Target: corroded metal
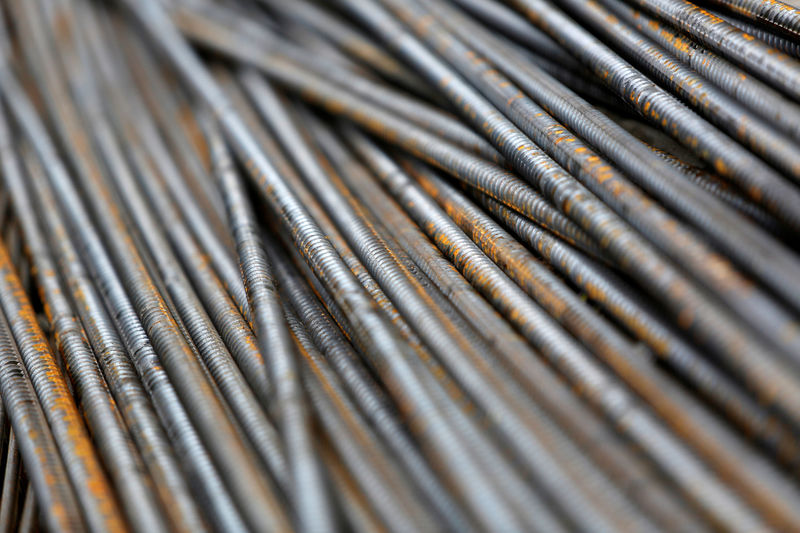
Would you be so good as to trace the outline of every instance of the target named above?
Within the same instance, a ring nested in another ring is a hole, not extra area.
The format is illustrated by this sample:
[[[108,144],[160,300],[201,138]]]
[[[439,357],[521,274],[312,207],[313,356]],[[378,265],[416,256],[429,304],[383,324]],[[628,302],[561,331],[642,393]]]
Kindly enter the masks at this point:
[[[796,100],[800,99],[800,61],[780,52],[709,12],[686,0],[634,0],[634,4],[668,22],[688,33],[710,48],[745,66],[748,70],[769,82]]]
[[[797,6],[777,0],[711,0],[712,2],[729,10],[757,21],[768,24],[785,32],[792,34],[796,37],[800,37],[800,10]]]
[[[791,50],[797,35],[797,10],[776,0],[707,0],[714,13],[684,0],[511,0],[361,0],[209,3],[186,0],[9,0],[0,17],[0,531],[356,531],[795,531],[800,525],[800,315],[800,205],[798,63],[774,48]]]

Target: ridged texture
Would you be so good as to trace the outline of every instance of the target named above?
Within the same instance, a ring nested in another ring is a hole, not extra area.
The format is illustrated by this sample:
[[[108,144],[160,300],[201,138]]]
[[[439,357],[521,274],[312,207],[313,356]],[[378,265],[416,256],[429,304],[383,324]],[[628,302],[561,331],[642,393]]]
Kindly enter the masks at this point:
[[[791,50],[795,10],[774,0],[707,0],[714,13],[684,0],[511,0],[378,0],[210,2],[191,0],[9,0],[0,11],[0,532],[68,531],[381,532],[507,532],[794,531],[800,529],[800,262],[800,204],[798,63],[776,48]]]

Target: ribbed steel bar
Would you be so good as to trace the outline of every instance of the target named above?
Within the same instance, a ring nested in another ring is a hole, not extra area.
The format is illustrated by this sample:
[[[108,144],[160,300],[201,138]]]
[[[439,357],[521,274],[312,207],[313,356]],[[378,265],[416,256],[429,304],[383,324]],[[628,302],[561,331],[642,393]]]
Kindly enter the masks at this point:
[[[30,172],[29,177],[37,204],[37,209],[58,260],[60,273],[68,287],[72,302],[77,311],[109,385],[147,466],[165,511],[169,516],[172,527],[179,531],[205,531],[205,523],[189,491],[189,487],[146,391],[103,303],[101,295],[93,285],[88,272],[82,264],[59,212],[58,205],[43,176]],[[162,395],[157,388],[147,388],[153,395],[154,404],[158,405]],[[177,417],[167,424],[168,428],[180,428]],[[162,370],[157,376],[167,384]],[[202,456],[189,462],[203,462]],[[162,385],[162,390],[168,389],[168,385]],[[180,438],[175,439],[180,448]]]
[[[14,104],[11,108],[41,160],[50,183],[57,195],[71,228],[79,237],[82,251],[92,258],[90,264],[99,279],[103,279],[106,302],[120,316],[118,324],[131,354],[136,354],[135,360],[143,380],[148,385],[150,373],[162,371],[161,363],[170,375],[169,381],[192,408],[185,412],[176,406],[162,406],[161,416],[180,416],[188,413],[209,446],[212,457],[221,463],[220,473],[237,488],[254,514],[261,515],[265,512],[255,500],[264,481],[252,475],[258,469],[245,465],[253,459],[251,453],[242,449],[230,452],[227,447],[240,448],[243,444],[227,419],[199,364],[156,289],[141,259],[134,249],[118,210],[113,210],[114,200],[109,197],[90,197],[92,207],[98,211],[98,218],[105,221],[96,230],[66,169],[35,111],[19,90],[11,91],[6,88],[5,94]],[[92,189],[102,192],[105,187],[93,185],[99,182],[99,162],[89,158],[94,154],[83,152],[68,152],[76,157],[75,164],[82,171],[77,174]],[[239,517],[231,507],[227,495],[216,493],[207,503],[220,507],[217,519],[230,521],[229,526],[238,529]],[[76,125],[77,117],[66,115],[68,133],[63,138],[69,143],[79,140],[83,130]],[[209,463],[204,463],[203,486],[217,492],[221,489],[215,474],[208,473]],[[64,98],[55,102],[61,111],[75,112]],[[202,446],[193,431],[188,436],[192,448]],[[98,230],[108,235],[109,252],[102,243]],[[189,459],[203,462],[206,456],[204,451],[192,455]],[[152,346],[146,339],[145,328],[151,334]],[[253,519],[254,523],[271,523],[270,518],[263,518],[264,522]],[[132,292],[130,301],[122,284]],[[85,146],[92,146],[91,140],[84,138]],[[108,252],[117,257],[113,263]],[[112,264],[121,269],[119,276]],[[51,84],[50,91],[59,90]],[[232,468],[225,472],[226,463]],[[186,419],[179,427],[190,422]]]
[[[29,376],[8,325],[5,314],[0,308],[0,392],[6,412],[15,433],[27,436],[19,442],[20,453],[31,484],[37,495],[37,499],[44,504],[43,514],[44,524],[54,531],[76,532],[85,531],[86,526],[60,454]],[[0,246],[5,253],[5,245],[0,242]]]
[[[479,267],[469,265],[482,257],[484,271],[497,267],[492,263],[475,248],[472,254],[467,253],[471,244],[462,233],[460,239],[456,240],[457,234],[461,231],[456,228],[448,229],[452,224],[442,212],[437,215],[438,210],[412,183],[409,177],[385,157],[381,158],[372,149],[372,155],[362,143],[361,155],[370,156],[378,174],[397,195],[406,209],[410,209],[417,220],[426,230],[438,233],[437,242],[461,268],[463,273],[474,272],[472,282],[485,285],[485,290],[499,290],[495,288],[503,279],[502,274],[490,276],[488,272],[482,273]],[[674,388],[668,393],[669,386],[666,381],[653,373],[645,366],[633,359],[617,358],[616,363],[613,358],[607,360],[639,393],[645,395],[661,413],[668,419],[680,424],[688,422],[685,417],[686,409],[679,406],[687,403],[686,397],[681,397]],[[585,373],[591,371],[603,374],[604,370],[597,366],[590,355],[576,345],[562,337],[559,344],[551,342],[555,337],[552,332],[543,338],[538,336],[542,335],[547,316],[537,317],[535,308],[528,308],[525,313],[528,320],[535,321],[535,327],[541,331],[534,330],[529,338],[542,353],[578,384],[587,378]],[[606,404],[608,389],[615,390],[615,397],[627,397],[628,409],[642,409],[613,378],[606,374],[601,380],[597,375],[592,388],[586,390],[587,398],[601,409],[607,409],[610,417],[618,416],[620,413]],[[646,440],[652,436],[652,432],[659,432],[663,434],[662,445],[669,441],[671,446],[678,449],[683,445],[673,437],[669,437],[664,428],[659,429],[659,423],[643,414],[639,419],[644,423],[640,433],[636,427],[630,426],[631,436],[645,446],[641,439]],[[702,446],[711,446],[717,453],[726,449],[734,443],[724,429],[717,425],[716,430],[722,432],[720,441],[714,444],[716,437],[710,440],[703,437],[694,443]],[[686,462],[686,467],[701,471],[704,467],[691,456],[686,449],[681,452]],[[666,451],[655,447],[649,451],[661,457],[660,462],[672,457],[672,452],[660,455]],[[705,420],[695,422],[697,429],[708,428],[709,417],[705,416]],[[515,286],[506,284],[501,294],[514,295]],[[437,216],[439,224],[435,225],[426,218]],[[783,483],[779,476],[772,475],[773,479],[779,486]],[[709,497],[708,492],[692,495],[696,498]],[[695,488],[689,483],[683,487],[691,493]],[[726,461],[729,466],[737,464],[729,457]],[[790,508],[784,507],[778,514],[788,513]],[[725,515],[717,515],[716,520],[726,520]],[[583,368],[582,372],[576,372],[574,364]],[[772,502],[768,497],[764,503],[771,506]],[[748,489],[748,482],[742,482],[743,488]],[[750,476],[747,472],[741,471],[739,475]],[[667,472],[678,473],[667,466]],[[645,382],[650,382],[648,386],[641,388]],[[549,345],[544,343],[545,339],[551,341]],[[768,472],[770,466],[764,465]],[[752,497],[758,497],[757,491]],[[502,298],[498,304],[502,306]]]
[[[557,122],[553,121],[543,110],[516,93],[516,89],[491,69],[492,65],[469,59],[472,52],[457,46],[457,42],[428,25],[431,34],[441,36],[436,42],[452,62],[483,76],[490,89],[506,89],[494,99],[500,105],[508,98],[518,110],[511,117],[525,117],[517,121],[560,163],[575,174],[583,183],[629,222],[681,263],[691,265],[693,274],[721,293],[726,302],[739,312],[742,319],[755,322],[760,329],[771,332],[771,337],[778,338],[793,319],[766,296],[743,288],[749,282],[728,264],[720,262],[718,254],[711,250],[689,229],[656,205],[623,176]],[[727,225],[740,224],[741,218],[730,210],[726,211],[686,186],[676,173],[641,143],[609,119],[567,90],[534,70],[530,76],[524,74],[524,66],[506,60],[502,49],[491,46],[487,36],[438,2],[430,2],[429,7],[437,8],[441,18],[456,22],[451,26],[499,65],[529,93],[536,95],[543,105],[594,144],[603,148],[619,166],[633,172],[646,185],[655,183],[673,199],[680,190],[681,205],[689,204],[688,198],[698,197],[693,209],[683,210],[701,228],[722,228],[722,219]],[[716,231],[737,257],[747,257],[750,263],[762,261],[748,247],[742,246],[742,237],[727,231]],[[758,317],[751,313],[756,300],[772,311]],[[721,282],[721,269],[728,271],[724,277],[738,281],[731,283]],[[793,353],[798,349],[790,342],[784,343],[787,353]],[[708,214],[713,212],[721,223],[707,221]]]
[[[601,0],[603,4],[617,16],[634,26],[637,30],[661,46],[733,97],[757,112],[795,139],[800,141],[800,106],[757,79],[747,75],[746,71],[705,48],[684,34],[619,0]]]
[[[735,16],[715,10],[707,10],[713,15],[723,20],[729,24],[762,41],[771,47],[787,54],[792,57],[800,59],[800,44],[795,36],[789,36],[774,33],[760,25],[755,24],[750,21],[739,18]]]
[[[509,325],[497,319],[499,315],[476,292],[453,266],[409,219],[395,203],[350,155],[346,154],[334,136],[319,124],[313,129],[321,145],[340,169],[340,175],[379,219],[384,221],[420,267],[430,276],[478,331],[485,335],[499,356],[530,395],[551,414],[556,421],[563,426],[578,443],[585,444],[584,451],[596,460],[600,467],[607,470],[623,487],[633,479],[649,479],[648,484],[655,492],[639,495],[643,497],[640,504],[658,518],[676,524],[690,524],[692,520],[676,510],[678,506],[665,492],[659,491],[659,482],[649,477],[642,467],[615,447],[600,449],[587,443],[601,441],[612,441],[616,439],[602,423],[598,423],[566,389],[560,387],[551,370],[541,363],[538,357],[518,334],[509,329]]]
[[[0,244],[0,276],[2,280],[0,287],[0,301],[10,329],[19,348],[19,352],[51,428],[71,481],[78,488],[77,497],[87,524],[91,531],[127,531],[128,527],[116,500],[116,496],[103,469],[83,420],[34,312],[9,257],[4,245]]]
[[[463,363],[465,358],[478,367],[482,358],[476,348],[454,328],[455,324],[438,314],[422,294],[423,290],[393,255],[387,244],[376,233],[362,212],[337,191],[331,183],[339,178],[326,174],[304,142],[288,114],[280,113],[282,106],[270,89],[251,70],[243,79],[245,86],[253,97],[262,115],[270,124],[285,150],[353,248],[389,297],[425,343],[470,395],[486,412],[496,429],[519,454],[518,458],[533,474],[544,491],[565,510],[568,506],[566,502],[580,498],[580,492],[570,485],[566,477],[555,468],[555,463],[533,433],[527,429],[523,410],[508,407],[514,405],[509,398],[493,394],[496,387],[490,385],[489,376],[497,383],[505,380],[500,376],[492,376],[491,369],[483,368],[481,374]],[[584,524],[594,523],[595,528],[603,521],[587,502],[585,510],[586,516]],[[548,469],[542,462],[529,461],[534,458],[549,461]],[[526,456],[525,451],[539,448],[537,452]]]
[[[306,99],[331,111],[345,116],[383,135],[388,136],[413,154],[432,162],[480,188],[510,206],[535,219],[571,242],[577,242],[585,249],[596,252],[596,246],[589,237],[570,220],[551,205],[537,192],[523,183],[516,175],[484,159],[475,156],[382,108],[355,96],[342,88],[297,67],[274,56],[269,65],[260,65],[261,69],[273,80],[298,92]],[[198,27],[183,18],[178,17],[175,22],[194,39],[215,43],[220,37],[217,33],[225,28]]]
[[[779,29],[794,35],[796,38],[800,38],[800,9],[796,6],[777,0],[709,0],[710,2],[752,19]]]
[[[626,284],[608,269],[543,229],[499,203],[483,195],[475,194],[479,203],[499,221],[554,268],[583,291],[589,299],[596,302],[628,329],[631,334],[640,338],[649,345],[655,354],[666,359],[667,363],[691,383],[710,401],[744,429],[789,464],[796,464],[800,450],[791,431],[774,425],[771,414],[752,400],[742,388],[704,359],[700,353],[660,318],[654,308],[641,301],[634,288]],[[447,189],[446,184],[440,181],[436,189],[429,189],[430,194],[439,189]],[[458,197],[451,193],[457,202]]]
[[[226,245],[225,241],[213,231],[198,203],[192,200],[195,196],[175,168],[166,158],[158,155],[157,160],[164,160],[161,173],[164,183],[186,222],[201,243],[211,263],[243,316],[249,321],[251,316],[249,304],[239,268],[233,254],[234,249]],[[160,74],[152,54],[148,54],[142,43],[136,41],[129,30],[124,41],[124,50],[136,82],[141,90],[142,95],[155,117],[185,116],[191,109],[185,106],[175,116],[166,111],[172,104],[177,106],[174,88],[168,86]],[[152,134],[144,136],[154,155],[166,153],[160,143],[155,143]],[[217,190],[214,180],[212,182],[213,190]],[[223,202],[222,207],[224,215],[225,206]]]
[[[223,195],[239,258],[240,267],[250,303],[254,329],[261,352],[267,360],[266,365],[271,376],[273,404],[270,408],[282,432],[284,446],[291,478],[289,491],[293,499],[298,527],[301,531],[323,531],[334,530],[329,499],[313,449],[305,395],[300,380],[299,363],[280,304],[272,265],[258,234],[258,223],[223,137],[213,126],[208,133],[214,168]]]
[[[798,224],[793,203],[782,198],[779,191],[785,188],[785,180],[754,156],[709,124],[677,102],[674,98],[631,66],[579,25],[554,6],[538,0],[515,0],[520,8],[538,25],[555,37],[588,67],[603,78],[604,82],[628,101],[646,118],[659,126],[715,168],[721,174],[735,182],[755,200],[763,204],[793,228],[797,228]],[[790,195],[797,193],[791,190]]]
[[[145,196],[136,186],[134,171],[143,176],[158,172],[146,162],[146,157],[142,152],[142,134],[132,131],[133,117],[115,117],[118,129],[131,163],[130,168],[125,161],[122,147],[111,130],[111,125],[101,119],[102,110],[96,108],[92,113],[94,117],[93,124],[95,129],[106,135],[105,157],[123,205],[127,207],[135,224],[138,228],[179,314],[207,368],[219,387],[228,406],[235,415],[262,461],[266,464],[278,479],[286,478],[285,465],[278,435],[253,391],[249,389],[244,378],[180,266],[159,226],[155,215],[149,210]],[[106,98],[116,110],[124,112],[126,105],[118,93]],[[97,92],[95,98],[88,98],[89,102],[102,102]],[[106,87],[108,91],[114,91],[114,87]],[[110,76],[112,72],[106,72],[104,76]]]
[[[175,252],[179,258],[197,293],[244,377],[262,405],[266,405],[270,396],[270,382],[262,354],[250,326],[242,316],[211,265],[199,243],[195,241],[190,229],[177,211],[176,206],[169,201],[170,196],[156,176],[163,176],[172,170],[161,165],[160,170],[138,175],[141,184],[160,219]],[[158,140],[145,134],[141,138],[146,144],[150,140]],[[191,201],[194,197],[184,196]],[[143,168],[147,168],[146,164],[142,163]]]
[[[655,43],[642,38],[641,34],[619,20],[597,2],[592,2],[576,4],[568,1],[561,6],[591,27],[595,34],[614,46],[651,78],[678,95],[693,108],[728,135],[768,162],[796,183],[800,182],[800,145],[776,131],[772,125],[763,121],[714,85],[706,83],[705,79],[693,69],[685,66],[666,50]],[[797,193],[790,187],[786,187],[782,194]],[[797,199],[788,199],[793,203],[800,203],[800,195]]]
[[[386,523],[395,531],[433,531],[437,529],[436,521],[423,506],[422,501],[415,497],[408,482],[394,464],[387,460],[386,452],[343,388],[338,378],[314,344],[305,328],[291,310],[286,308],[286,317],[302,354],[303,374],[311,404],[317,412],[329,438],[351,473],[361,485]]]
[[[413,348],[417,357],[425,361],[441,386],[433,390],[434,394],[441,395],[441,389],[464,410],[473,413],[475,407],[463,400],[463,394],[447,378],[447,374],[422,345],[419,339],[356,257],[325,212],[288,163],[274,140],[255,122],[254,111],[248,113],[234,93],[230,95],[237,103],[237,108],[247,119],[249,126],[257,136],[262,147],[328,237],[353,273]],[[507,498],[518,511],[532,519],[529,523],[535,523],[537,507],[528,506],[529,499],[538,498],[510,467],[508,463],[488,441],[487,437],[475,428],[475,422],[459,415],[457,429],[476,454],[472,460],[481,464],[481,474],[460,471],[445,454],[448,448],[438,449],[423,435],[421,439],[426,453],[436,465],[445,465],[445,479],[465,481],[466,475],[486,477],[473,478],[467,490],[460,488],[456,492],[468,502],[474,515],[490,521],[493,502],[474,498],[475,489],[482,490],[487,483]],[[369,376],[359,369],[360,363],[353,366],[353,359],[343,357],[336,351],[327,351],[341,376],[347,378],[356,397],[370,406],[382,397],[380,392],[369,394],[370,390],[378,391]],[[309,273],[311,283],[328,310],[351,341],[365,353],[356,331],[349,327],[337,304],[323,286]],[[385,422],[385,411],[374,412],[371,406],[366,412],[370,413],[376,426],[381,428],[387,440],[402,437],[388,437],[392,433],[396,435],[397,426]],[[450,420],[460,413],[460,409],[450,410]],[[410,425],[412,432],[419,430],[418,426]],[[406,457],[407,452],[398,455]]]
[[[279,0],[258,0],[259,2],[285,17],[304,25],[314,32],[325,37],[348,54],[385,77],[413,91],[425,95],[431,92],[423,80],[361,32],[346,21],[320,6],[304,0],[299,0],[287,3]]]
[[[800,61],[783,54],[771,47],[687,0],[632,0],[636,5],[688,33],[710,48],[735,61],[796,100],[800,100]]]
[[[674,306],[672,312],[683,317],[682,326],[695,328],[697,337],[716,343],[711,348],[746,378],[749,386],[759,389],[764,397],[771,397],[786,416],[792,418],[798,411],[789,404],[800,401],[800,390],[793,384],[797,378],[782,356],[765,342],[742,334],[741,325],[720,306],[708,300],[656,251],[608,208],[549,157],[462,78],[433,54],[407,30],[378,5],[340,0],[366,21],[374,25],[393,47],[429,75],[431,81],[439,84],[453,101],[460,101],[464,115],[485,131],[518,171],[596,237],[622,268]],[[392,4],[400,15],[413,16],[404,6]],[[685,286],[678,290],[665,290],[665,283]],[[784,393],[775,396],[775,385],[781,380]],[[764,355],[756,361],[746,355],[754,352]],[[794,391],[798,391],[797,398],[789,400]]]
[[[378,370],[392,369],[392,374],[385,374],[389,387],[418,415],[409,419],[418,423],[424,419],[430,437],[450,453],[442,455],[459,471],[474,477],[474,468],[466,451],[456,438],[441,408],[430,396],[430,383],[410,363],[414,356],[368,297],[361,286],[278,175],[255,143],[252,136],[227,99],[172,24],[168,16],[157,2],[125,3],[169,57],[191,90],[213,110],[229,142],[274,211],[279,213],[285,228],[291,233],[298,249],[305,255],[317,275],[340,302],[350,324],[361,332],[360,338]],[[498,527],[498,520],[505,521],[508,530],[520,530],[519,526],[488,486],[465,484],[472,491],[474,503],[482,507],[495,509],[488,514],[490,527]]]
[[[0,493],[0,531],[5,532],[11,532],[13,526],[18,505],[18,501],[21,490],[19,477],[20,473],[20,460],[19,451],[16,438],[12,428],[10,429],[7,444],[6,455],[6,459],[4,463],[2,486]]]
[[[456,480],[476,476],[472,482],[480,485],[460,486],[459,492],[474,510],[479,522],[491,519],[491,514],[484,516],[495,502],[476,499],[474,489],[483,490],[489,485],[509,502],[511,509],[525,520],[529,528],[537,524],[540,505],[529,505],[533,501],[539,501],[540,497],[510,465],[507,458],[502,456],[486,434],[476,424],[483,425],[484,421],[474,405],[465,399],[463,391],[454,383],[445,370],[423,345],[422,341],[403,318],[397,309],[353,252],[328,216],[285,159],[277,145],[258,125],[248,120],[249,126],[258,133],[260,129],[259,141],[270,158],[331,241],[355,276],[387,315],[427,368],[422,378],[430,382],[433,387],[432,394],[448,406],[448,419],[454,423],[455,429],[473,453],[474,468],[479,470],[462,471],[448,461],[452,459],[442,453],[447,453],[447,447],[433,446],[424,434],[417,434],[420,428],[412,424],[411,429],[424,443],[425,452],[433,457],[434,464],[447,466],[448,479]],[[311,274],[307,274],[316,291],[325,303],[326,307],[351,339],[359,346],[357,333],[350,328],[335,301]],[[362,353],[369,354],[361,347]],[[239,109],[246,116],[245,110]],[[484,352],[490,351],[484,347]]]
[[[36,212],[19,166],[9,146],[3,156],[11,159],[5,167],[5,180],[13,194],[15,211],[23,227],[27,249],[32,261],[32,267],[50,326],[56,340],[56,347],[62,354],[77,397],[85,413],[88,426],[94,437],[101,457],[113,483],[119,487],[120,503],[134,531],[145,532],[167,531],[167,525],[154,493],[152,484],[119,413],[95,357],[86,334],[63,289],[58,277],[58,270],[41,227],[35,218]],[[33,157],[26,157],[28,174],[44,172]]]
[[[487,159],[501,163],[503,158],[490,144],[452,115],[390,87],[338,68],[302,49],[281,41],[263,27],[233,10],[207,5],[200,7],[191,6],[173,10],[173,15],[180,24],[192,28],[192,32],[213,36],[213,46],[221,51],[267,72],[271,70],[273,60],[277,57],[294,63],[301,68],[339,85],[402,116],[456,144],[470,150]],[[260,47],[252,48],[248,42],[251,38],[260,43]]]

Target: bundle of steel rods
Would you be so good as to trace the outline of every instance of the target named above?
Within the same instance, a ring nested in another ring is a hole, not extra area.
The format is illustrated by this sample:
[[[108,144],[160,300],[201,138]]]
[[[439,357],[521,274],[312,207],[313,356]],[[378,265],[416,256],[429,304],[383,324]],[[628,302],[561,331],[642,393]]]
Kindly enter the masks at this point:
[[[0,12],[0,531],[267,532],[800,531],[800,7],[776,0],[66,0],[5,0]]]

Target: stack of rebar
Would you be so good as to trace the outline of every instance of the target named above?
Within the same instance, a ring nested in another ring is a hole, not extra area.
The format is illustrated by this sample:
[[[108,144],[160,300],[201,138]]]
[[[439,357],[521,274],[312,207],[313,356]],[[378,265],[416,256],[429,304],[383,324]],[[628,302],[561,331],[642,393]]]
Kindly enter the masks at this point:
[[[5,0],[0,9],[0,531],[262,532],[800,531],[800,8],[777,0],[171,0]]]

